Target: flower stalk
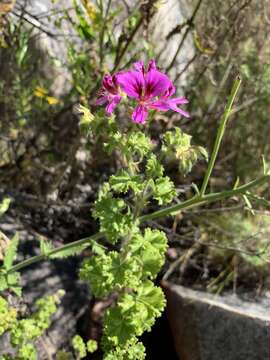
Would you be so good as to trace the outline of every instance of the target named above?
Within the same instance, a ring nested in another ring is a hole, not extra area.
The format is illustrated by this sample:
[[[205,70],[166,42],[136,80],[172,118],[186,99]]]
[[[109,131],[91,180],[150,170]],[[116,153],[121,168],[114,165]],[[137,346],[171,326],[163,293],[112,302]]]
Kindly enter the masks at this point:
[[[232,111],[232,107],[237,94],[241,84],[241,78],[237,77],[233,85],[233,87],[228,101],[224,111],[220,125],[218,129],[217,136],[215,141],[213,150],[205,176],[203,182],[200,192],[201,197],[202,196],[204,195],[211,175],[214,167],[221,143],[224,134],[228,119]]]
[[[168,216],[172,215],[176,215],[178,212],[197,207],[213,202],[220,201],[238,195],[244,195],[248,191],[256,187],[264,184],[270,181],[270,174],[267,174],[235,189],[225,191],[216,193],[209,194],[202,196],[195,195],[195,196],[179,204],[171,206],[165,208],[152,213],[141,216],[139,219],[140,225],[144,222]],[[51,255],[55,255],[63,250],[75,248],[79,245],[87,244],[100,239],[104,237],[104,233],[100,232],[92,236],[75,241],[65,245],[54,248],[51,252],[46,255],[39,255],[32,257],[17,264],[12,267],[7,273],[12,273],[16,271],[20,270],[37,262],[46,260]]]

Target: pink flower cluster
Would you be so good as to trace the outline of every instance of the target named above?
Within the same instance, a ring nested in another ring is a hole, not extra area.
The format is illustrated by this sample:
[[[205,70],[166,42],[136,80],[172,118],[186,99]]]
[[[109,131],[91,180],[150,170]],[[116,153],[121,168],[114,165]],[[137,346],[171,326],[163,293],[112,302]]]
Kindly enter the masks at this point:
[[[143,62],[141,60],[133,64],[134,70],[130,70],[125,72],[120,72],[112,76],[110,75],[105,75],[103,79],[100,95],[96,102],[96,105],[100,105],[107,104],[106,109],[107,114],[111,115],[114,110],[121,100],[123,93],[124,93],[129,97],[134,99],[137,103],[132,115],[132,120],[137,123],[145,123],[150,108],[159,111],[165,111],[172,110],[179,113],[185,117],[189,117],[189,114],[178,107],[177,105],[189,103],[187,99],[183,97],[170,98],[177,91],[170,79],[163,73],[158,70],[154,60],[150,60],[147,69],[145,67]]]

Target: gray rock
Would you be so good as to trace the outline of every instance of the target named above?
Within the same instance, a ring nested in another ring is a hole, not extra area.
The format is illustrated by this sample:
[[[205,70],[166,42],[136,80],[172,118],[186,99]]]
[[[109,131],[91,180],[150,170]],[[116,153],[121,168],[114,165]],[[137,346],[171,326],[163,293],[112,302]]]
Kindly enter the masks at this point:
[[[164,283],[164,289],[167,299],[167,305],[169,321],[171,326],[177,352],[180,360],[263,360],[270,359],[270,347],[269,343],[270,333],[270,319],[269,300],[258,303],[254,301],[247,302],[241,300],[235,296],[219,296],[193,290],[177,285],[172,285],[168,283]]]

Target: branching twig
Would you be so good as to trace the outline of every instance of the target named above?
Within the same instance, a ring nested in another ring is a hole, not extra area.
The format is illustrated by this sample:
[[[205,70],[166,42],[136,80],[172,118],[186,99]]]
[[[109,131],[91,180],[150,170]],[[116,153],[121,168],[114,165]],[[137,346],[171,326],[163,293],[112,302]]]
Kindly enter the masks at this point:
[[[179,53],[188,35],[194,24],[194,21],[200,7],[202,3],[202,0],[198,0],[197,4],[190,18],[187,22],[187,27],[185,32],[182,38],[175,54],[171,62],[166,69],[166,71],[168,71],[172,68]]]

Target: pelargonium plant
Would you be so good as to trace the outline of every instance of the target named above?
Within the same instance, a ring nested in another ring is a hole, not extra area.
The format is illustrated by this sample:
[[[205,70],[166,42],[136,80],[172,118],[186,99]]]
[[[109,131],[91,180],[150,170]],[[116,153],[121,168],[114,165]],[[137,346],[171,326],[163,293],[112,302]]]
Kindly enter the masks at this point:
[[[16,237],[11,240],[4,255],[4,261],[0,271],[0,291],[8,290],[20,295],[19,271],[35,262],[75,255],[90,246],[94,255],[83,261],[79,273],[80,278],[88,284],[93,295],[98,298],[110,297],[114,299],[105,311],[103,322],[103,333],[100,345],[104,354],[103,360],[145,360],[145,349],[140,337],[145,331],[149,331],[166,306],[164,294],[156,282],[156,277],[164,265],[168,242],[165,233],[152,226],[152,220],[175,215],[182,211],[233,197],[243,198],[248,202],[261,199],[250,193],[252,189],[270,180],[270,173],[265,167],[262,175],[256,179],[241,186],[237,183],[232,189],[214,193],[208,193],[208,184],[232,107],[241,82],[237,77],[235,81],[218,129],[214,146],[202,184],[192,184],[193,194],[190,198],[180,199],[174,184],[166,172],[166,159],[174,158],[176,165],[175,171],[187,174],[199,158],[207,159],[207,153],[204,148],[191,144],[191,136],[184,133],[178,126],[160,135],[160,143],[153,142],[146,126],[142,126],[146,121],[150,110],[161,111],[173,111],[188,118],[188,113],[177,106],[188,103],[184,97],[174,97],[175,88],[170,79],[158,69],[154,60],[150,60],[147,67],[140,61],[135,63],[133,70],[119,72],[113,75],[105,75],[96,105],[106,105],[106,116],[102,107],[93,115],[87,107],[79,106],[82,114],[81,125],[88,128],[87,134],[96,141],[103,140],[104,151],[113,159],[117,153],[122,166],[101,185],[99,193],[92,209],[92,215],[99,223],[100,231],[96,234],[56,248],[51,243],[40,240],[40,253],[14,265],[18,241]],[[48,325],[47,316],[45,325],[34,323],[37,329],[33,337],[29,336],[26,340],[20,335],[24,328],[16,325],[16,317],[5,301],[0,304],[4,310],[4,315],[0,316],[0,327],[1,335],[10,331],[12,340],[13,328],[17,329],[16,342],[11,342],[16,355],[8,354],[2,359],[29,359],[29,353],[34,354],[30,359],[36,359],[36,353],[33,349],[34,340]],[[83,358],[87,353],[95,350],[98,344],[90,338],[87,344],[77,335],[73,340],[75,355],[64,351],[57,354],[57,359]],[[118,121],[113,113],[119,103],[124,107],[133,106],[132,120],[125,123]],[[29,332],[32,322],[27,321]],[[153,207],[160,208],[151,213]]]

